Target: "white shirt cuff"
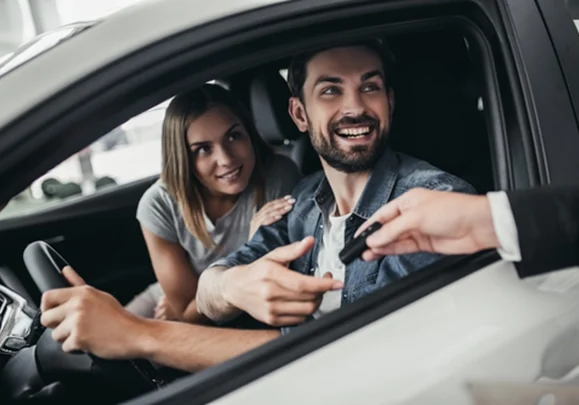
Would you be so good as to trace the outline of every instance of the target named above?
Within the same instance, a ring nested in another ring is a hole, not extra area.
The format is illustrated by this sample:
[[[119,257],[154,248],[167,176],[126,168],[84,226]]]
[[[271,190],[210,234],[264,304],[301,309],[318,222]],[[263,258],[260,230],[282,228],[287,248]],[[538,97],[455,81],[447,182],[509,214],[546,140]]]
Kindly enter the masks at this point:
[[[508,197],[504,191],[488,192],[487,197],[489,201],[494,228],[500,245],[497,250],[503,260],[515,262],[521,261],[521,255],[518,236],[518,232]]]

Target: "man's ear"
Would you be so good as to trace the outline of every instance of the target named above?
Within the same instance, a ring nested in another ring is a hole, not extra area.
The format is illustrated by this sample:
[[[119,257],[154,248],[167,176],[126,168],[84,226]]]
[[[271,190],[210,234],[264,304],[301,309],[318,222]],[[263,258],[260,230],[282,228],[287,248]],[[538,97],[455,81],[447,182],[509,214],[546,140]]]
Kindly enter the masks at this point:
[[[395,95],[393,90],[389,88],[388,93],[389,113],[389,118],[391,122],[392,120],[392,119],[395,107]]]
[[[308,122],[306,113],[304,105],[298,97],[290,97],[289,102],[288,110],[289,114],[296,125],[300,132],[307,132],[308,128]]]

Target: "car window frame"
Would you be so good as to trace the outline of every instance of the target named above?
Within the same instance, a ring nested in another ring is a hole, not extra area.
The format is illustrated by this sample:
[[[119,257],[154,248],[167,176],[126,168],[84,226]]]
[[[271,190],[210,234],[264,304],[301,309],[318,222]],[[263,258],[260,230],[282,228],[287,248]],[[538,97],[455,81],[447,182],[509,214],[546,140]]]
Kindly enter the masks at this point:
[[[16,49],[0,59],[0,78],[8,74],[29,62],[35,58],[81,33],[97,24],[100,20],[91,20],[93,21],[78,22],[61,26],[53,30],[47,31],[34,37]],[[44,45],[38,49],[33,49],[44,41],[52,38],[56,38],[55,42]],[[31,54],[26,54],[31,50],[35,51]]]

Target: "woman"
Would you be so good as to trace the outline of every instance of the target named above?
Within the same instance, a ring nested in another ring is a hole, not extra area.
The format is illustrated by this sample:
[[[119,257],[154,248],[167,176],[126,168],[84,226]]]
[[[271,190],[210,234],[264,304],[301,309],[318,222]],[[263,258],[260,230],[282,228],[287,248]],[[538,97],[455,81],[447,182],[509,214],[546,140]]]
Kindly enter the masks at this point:
[[[145,192],[139,203],[137,214],[158,282],[152,285],[127,305],[128,310],[141,316],[190,322],[202,322],[201,315],[196,311],[195,298],[199,274],[213,262],[235,250],[249,239],[259,226],[272,224],[290,211],[294,200],[288,195],[300,178],[299,170],[291,160],[273,153],[257,132],[247,113],[228,91],[218,85],[206,85],[198,89],[176,96],[167,108],[162,128],[162,177]]]

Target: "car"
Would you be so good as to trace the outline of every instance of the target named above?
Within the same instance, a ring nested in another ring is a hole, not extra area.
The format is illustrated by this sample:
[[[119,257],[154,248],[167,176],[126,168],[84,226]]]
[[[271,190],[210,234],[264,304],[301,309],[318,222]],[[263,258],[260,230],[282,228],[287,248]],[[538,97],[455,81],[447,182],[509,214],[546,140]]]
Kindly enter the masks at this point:
[[[579,181],[579,35],[564,0],[416,0],[412,1],[330,0],[287,1],[271,0],[223,1],[205,4],[182,0],[147,1],[92,23],[0,74],[0,203],[16,204],[29,186],[79,152],[136,117],[155,109],[179,92],[212,80],[229,88],[248,107],[262,136],[279,152],[292,157],[306,175],[320,168],[307,136],[298,133],[287,115],[288,90],[284,77],[290,56],[299,51],[374,36],[388,41],[396,61],[396,109],[390,142],[394,148],[425,160],[468,181],[481,193],[546,185],[577,185]],[[0,219],[0,393],[3,401],[23,403],[95,400],[100,403],[161,404],[294,404],[299,403],[446,404],[559,403],[579,401],[576,377],[579,366],[579,285],[576,268],[563,269],[541,276],[521,280],[513,264],[501,260],[496,251],[449,257],[250,352],[212,368],[164,384],[149,363],[142,361],[106,361],[84,353],[66,354],[39,325],[38,312],[41,291],[64,284],[56,271],[66,258],[89,283],[126,302],[155,279],[135,215],[138,199],[159,175],[149,166],[139,176],[131,175],[123,182],[44,205],[39,203]]]

